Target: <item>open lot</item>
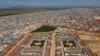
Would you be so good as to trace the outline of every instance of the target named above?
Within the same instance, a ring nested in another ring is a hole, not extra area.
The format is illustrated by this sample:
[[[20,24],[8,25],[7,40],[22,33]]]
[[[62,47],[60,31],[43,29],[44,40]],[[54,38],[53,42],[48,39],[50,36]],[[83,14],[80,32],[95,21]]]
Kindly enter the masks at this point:
[[[88,34],[79,34],[80,37],[84,43],[86,47],[90,49],[94,55],[98,55],[100,52],[100,35]]]

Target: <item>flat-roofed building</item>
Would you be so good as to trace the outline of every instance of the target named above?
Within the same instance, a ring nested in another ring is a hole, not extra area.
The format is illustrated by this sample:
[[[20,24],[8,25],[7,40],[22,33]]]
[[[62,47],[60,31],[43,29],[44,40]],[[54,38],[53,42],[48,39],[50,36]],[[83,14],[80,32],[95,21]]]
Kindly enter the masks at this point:
[[[73,55],[74,56],[79,56],[83,55],[83,53],[81,49],[79,48],[67,47],[68,48],[64,48],[64,55],[67,56]]]

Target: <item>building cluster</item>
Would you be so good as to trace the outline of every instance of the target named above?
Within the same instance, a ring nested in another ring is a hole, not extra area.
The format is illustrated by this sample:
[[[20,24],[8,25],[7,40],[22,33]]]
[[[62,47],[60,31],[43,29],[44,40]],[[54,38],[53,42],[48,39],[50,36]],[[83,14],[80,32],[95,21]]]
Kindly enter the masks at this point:
[[[32,13],[28,14],[21,14],[17,15],[5,16],[0,17],[0,51],[1,51],[6,47],[11,44],[15,42],[22,33],[25,33],[38,28],[39,27],[43,25],[47,25],[58,26],[64,26],[70,28],[70,27],[75,29],[79,29],[80,31],[80,29],[94,31],[100,31],[100,24],[96,23],[96,21],[94,17],[95,16],[96,16],[100,17],[98,10],[99,12],[100,10],[99,8],[97,9],[79,8],[73,8],[71,9],[59,10],[55,10],[53,11],[49,10],[45,12]]]
[[[25,45],[22,45],[21,51],[19,52],[18,56],[40,56],[44,55],[45,51],[44,53],[46,42],[46,40],[49,35],[47,34],[43,34],[35,33],[32,37],[30,41],[27,41],[29,42]]]
[[[60,32],[57,32],[58,29],[55,30],[57,31],[48,32],[42,33],[44,32],[35,33],[33,34],[31,39],[30,40],[26,45],[22,45],[22,47],[20,51],[17,55],[20,56],[49,56],[53,55],[58,56],[87,56],[89,55],[85,52],[84,51],[80,45],[76,40],[72,32],[71,32],[67,30],[65,29],[67,28],[61,28],[59,27]],[[66,34],[65,32],[66,30]]]
[[[2,32],[1,31],[0,38],[0,51],[2,51],[7,47],[11,45],[16,42],[16,41],[21,35],[21,34],[25,33],[30,32],[42,26],[42,24],[40,23],[35,23],[37,24],[30,25],[22,29],[18,29],[20,30],[16,29],[12,30],[12,29]]]

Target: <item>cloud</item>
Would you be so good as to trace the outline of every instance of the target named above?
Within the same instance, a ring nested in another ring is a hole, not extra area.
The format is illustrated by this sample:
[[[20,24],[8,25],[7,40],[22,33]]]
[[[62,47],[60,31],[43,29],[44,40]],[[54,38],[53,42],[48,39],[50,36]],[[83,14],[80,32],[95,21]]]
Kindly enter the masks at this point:
[[[28,2],[28,4],[32,4],[34,2]]]
[[[9,4],[14,2],[12,0],[8,0],[7,4],[8,3]]]
[[[16,4],[25,4],[25,2],[16,2]]]

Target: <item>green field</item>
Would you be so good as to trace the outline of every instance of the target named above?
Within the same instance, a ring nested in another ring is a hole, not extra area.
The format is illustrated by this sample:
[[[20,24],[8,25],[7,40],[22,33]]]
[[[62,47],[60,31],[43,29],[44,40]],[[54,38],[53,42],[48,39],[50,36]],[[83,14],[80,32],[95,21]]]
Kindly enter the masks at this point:
[[[56,27],[50,26],[43,26],[33,31],[34,32],[48,32],[53,31],[57,28]]]

